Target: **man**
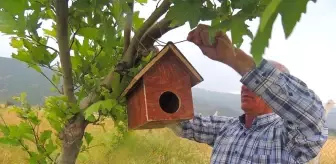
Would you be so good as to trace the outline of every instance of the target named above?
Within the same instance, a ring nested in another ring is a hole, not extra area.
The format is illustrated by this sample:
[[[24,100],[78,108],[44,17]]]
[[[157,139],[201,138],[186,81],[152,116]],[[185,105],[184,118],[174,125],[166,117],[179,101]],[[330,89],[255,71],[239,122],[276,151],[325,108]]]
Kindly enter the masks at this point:
[[[182,122],[176,125],[168,126],[178,135],[188,139],[207,144],[213,147],[211,159],[212,164],[226,163],[231,164],[270,163],[274,164],[301,163],[305,163],[314,158],[319,152],[327,139],[328,131],[325,121],[325,110],[319,98],[313,91],[308,88],[304,82],[290,74],[288,70],[281,64],[263,59],[260,65],[256,66],[252,58],[241,50],[234,48],[231,42],[227,36],[221,32],[217,32],[215,39],[215,43],[211,45],[208,38],[208,26],[204,25],[199,25],[196,29],[190,32],[187,39],[195,44],[202,50],[203,54],[211,59],[225,64],[231,67],[242,76],[241,81],[243,85],[241,91],[241,107],[244,112],[242,116],[235,118],[220,116],[206,116],[197,115],[191,120]]]

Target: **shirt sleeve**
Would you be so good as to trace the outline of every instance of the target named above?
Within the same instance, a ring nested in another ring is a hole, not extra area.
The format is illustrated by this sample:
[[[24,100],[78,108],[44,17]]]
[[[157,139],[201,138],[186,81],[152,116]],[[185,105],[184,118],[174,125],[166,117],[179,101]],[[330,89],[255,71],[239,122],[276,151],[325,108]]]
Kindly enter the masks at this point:
[[[273,110],[277,114],[283,119],[283,136],[287,150],[291,155],[294,160],[304,163],[315,157],[319,152],[327,139],[328,135],[328,129],[326,126],[326,120],[324,107],[318,96],[310,89],[307,86],[303,81],[287,73],[283,73],[274,67],[271,63],[264,59],[258,67],[252,70],[242,77],[241,82],[259,96],[263,98],[266,102]]]
[[[231,117],[219,116],[203,116],[200,114],[196,114],[193,119],[179,123],[180,132],[179,135],[181,137],[196,141],[202,143],[209,144],[207,145],[213,146],[215,140],[218,134],[223,127],[232,119]]]

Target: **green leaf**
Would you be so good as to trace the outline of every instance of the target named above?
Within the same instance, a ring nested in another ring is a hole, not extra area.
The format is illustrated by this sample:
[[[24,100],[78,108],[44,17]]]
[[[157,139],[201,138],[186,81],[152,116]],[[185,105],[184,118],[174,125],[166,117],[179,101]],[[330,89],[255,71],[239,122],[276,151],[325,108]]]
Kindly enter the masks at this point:
[[[16,26],[16,22],[12,16],[7,12],[3,11],[0,11],[0,31],[3,33],[12,34],[16,34],[12,31],[17,28]]]
[[[102,100],[95,103],[88,107],[85,111],[85,117],[86,119],[94,113],[99,111],[101,109],[108,109],[108,110],[112,108],[113,106],[117,104],[117,101],[113,99],[108,99],[106,100]]]
[[[201,13],[200,18],[202,21],[211,20],[212,20],[216,18],[218,13],[214,10],[211,8],[201,8],[200,11]]]
[[[57,149],[57,145],[54,145],[52,140],[50,140],[52,139],[48,140],[48,142],[45,147],[47,153],[50,154],[56,150]]]
[[[0,143],[14,146],[19,146],[20,144],[18,140],[13,138],[5,137],[1,137],[0,139]]]
[[[224,32],[225,33],[226,33],[228,29],[229,29],[231,25],[231,21],[229,20],[223,20],[225,21],[217,22],[218,21],[214,22],[213,23],[210,27],[208,31],[209,31],[209,40],[212,45],[215,41],[215,38],[216,32],[220,30]]]
[[[34,125],[38,125],[40,122],[39,118],[38,118],[36,113],[34,111],[30,111],[27,116],[28,116],[28,118]]]
[[[41,68],[38,66],[34,64],[29,64],[29,67],[33,68],[35,70],[40,73],[42,72]]]
[[[2,9],[3,8],[7,11],[14,15],[15,15],[23,13],[28,5],[27,2],[29,1],[25,0],[14,0],[12,1],[0,1],[0,5]]]
[[[232,19],[231,24],[231,36],[233,44],[234,44],[238,47],[240,47],[244,40],[243,41],[243,36],[246,35],[251,36],[252,32],[251,34],[248,28],[248,25],[245,24],[245,20],[241,18],[235,18],[237,19]]]
[[[14,37],[11,39],[11,41],[10,45],[14,48],[22,48],[24,45],[22,40]]]
[[[133,13],[133,25],[135,29],[135,30],[139,29],[142,25],[145,19],[144,18],[140,18],[139,15],[139,11],[137,11]]]
[[[264,53],[265,48],[268,47],[270,36],[271,38],[273,24],[277,16],[277,13],[273,13],[266,25],[264,30],[263,31],[259,28],[256,35],[252,41],[251,46],[251,52],[255,61],[257,65],[259,65],[262,59],[262,57]]]
[[[136,2],[143,4],[143,3],[147,3],[148,0],[136,0]]]
[[[53,74],[52,77],[52,81],[55,85],[59,85],[60,81],[60,76],[57,74]]]
[[[86,132],[85,131],[84,137],[87,144],[87,145],[91,145],[90,144],[93,139],[93,137],[90,133]]]
[[[10,133],[9,129],[4,125],[2,124],[0,124],[0,131],[1,131],[3,135],[8,136]]]
[[[43,145],[48,139],[52,139],[51,138],[52,131],[48,130],[46,130],[42,132],[40,136],[40,141]]]
[[[52,128],[56,130],[58,132],[60,132],[62,129],[62,125],[57,118],[54,117],[57,117],[51,114],[49,114],[47,118],[48,121]]]
[[[272,21],[272,17],[273,15],[277,15],[278,10],[277,10],[282,0],[272,0],[270,4],[269,3],[262,15],[260,22],[259,29],[260,31],[264,31],[267,26],[269,21]]]
[[[282,23],[286,39],[289,37],[293,30],[296,24],[300,19],[301,18],[301,14],[306,12],[306,10],[307,4],[309,0],[282,0],[282,1],[279,8],[279,12],[281,16],[282,20]]]
[[[46,35],[56,38],[56,34],[57,36],[56,31],[57,30],[53,29],[51,30],[47,29],[43,29],[43,31]]]
[[[190,28],[192,29],[197,26],[201,18],[201,11],[200,7],[202,6],[202,2],[200,1],[191,1],[193,2],[187,1],[175,1],[174,4],[167,13],[166,18],[172,20],[172,26],[178,25],[182,25],[186,23],[187,22],[189,22]]]
[[[96,121],[96,119],[92,113],[91,115],[87,116],[86,120],[90,122],[92,122]]]
[[[26,51],[22,50],[18,50],[18,53],[17,54],[13,53],[12,54],[12,58],[13,58],[26,63],[33,63],[31,56]]]
[[[99,30],[96,28],[90,27],[86,27],[84,28],[80,28],[77,33],[77,34],[90,39],[95,39],[98,34]]]

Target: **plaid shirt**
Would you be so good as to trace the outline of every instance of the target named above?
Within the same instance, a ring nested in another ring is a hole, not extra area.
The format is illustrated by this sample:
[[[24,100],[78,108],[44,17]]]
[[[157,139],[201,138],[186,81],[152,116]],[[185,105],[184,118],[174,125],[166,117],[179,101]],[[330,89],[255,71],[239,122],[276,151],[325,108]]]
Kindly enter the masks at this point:
[[[254,120],[250,129],[245,128],[244,123],[244,115],[237,117],[213,116],[207,116],[195,115],[194,119],[187,121],[181,122],[179,128],[181,137],[207,144],[213,147],[211,159],[211,164],[247,164],[256,163],[260,164],[265,163],[279,164],[292,163],[305,163],[314,158],[319,152],[327,139],[328,131],[326,125],[323,105],[317,95],[307,87],[305,83],[293,76],[279,71],[268,60],[263,60],[259,67],[252,70],[242,77],[241,82],[251,90],[265,100],[269,106],[273,109],[274,113],[259,116]]]

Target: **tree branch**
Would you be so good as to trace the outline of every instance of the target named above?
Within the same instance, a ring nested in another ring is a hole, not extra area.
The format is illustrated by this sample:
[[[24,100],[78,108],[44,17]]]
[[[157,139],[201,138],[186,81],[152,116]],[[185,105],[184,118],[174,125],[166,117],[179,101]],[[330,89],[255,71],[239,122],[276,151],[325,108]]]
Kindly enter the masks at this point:
[[[41,71],[40,73],[54,86],[60,94],[63,94],[63,92],[58,88],[56,84],[54,84],[52,80],[48,77],[47,78],[46,74]]]
[[[64,93],[68,98],[71,103],[75,103],[76,99],[74,95],[73,83],[72,70],[69,47],[68,26],[68,0],[55,0],[56,11],[57,33],[57,39],[60,52],[60,61],[62,66],[63,72],[63,89]]]
[[[76,31],[73,32],[73,34],[71,42],[69,48],[70,50],[68,51],[70,51],[74,43],[75,39],[76,36],[78,31],[79,31],[79,28],[77,28]]]
[[[173,27],[169,27],[171,20],[169,20],[165,18],[154,25],[153,25],[157,20],[160,17],[169,9],[171,2],[168,0],[164,0],[164,1],[152,14],[143,25],[137,32],[135,36],[133,37],[131,42],[132,46],[130,45],[127,50],[123,57],[124,59],[121,61],[125,62],[129,60],[130,60],[130,62],[134,61],[132,60],[135,54],[136,48],[138,48],[139,42],[140,42],[146,47],[150,47],[154,45],[155,40],[159,38],[163,35],[169,31],[178,27],[179,26]],[[90,106],[98,97],[97,93],[93,92],[92,92],[85,98],[80,102],[80,109],[84,109]],[[125,67],[120,68],[122,69],[115,68],[117,69],[112,68],[108,75],[107,75],[102,83],[102,85],[103,85],[109,88],[111,87],[110,85],[112,81],[113,81],[117,71],[123,69],[125,69]],[[137,37],[141,37],[140,41]]]
[[[123,54],[125,54],[130,44],[131,36],[132,23],[133,17],[133,13],[134,1],[132,2],[127,3],[130,11],[127,12],[125,25],[124,30],[124,47]]]
[[[167,12],[171,4],[170,0],[164,0],[160,6],[154,10],[154,11],[151,15],[144,23],[135,34],[136,35],[132,38],[131,42],[121,61],[118,65],[120,65],[116,67],[117,71],[121,71],[132,66],[133,62],[133,56],[134,56],[140,40],[147,30],[160,18],[163,14]]]
[[[26,36],[26,37],[31,39],[31,40],[35,42],[36,45],[37,43],[37,45],[45,47],[52,50],[57,53],[59,53],[59,51],[58,51],[54,48],[43,44],[40,42],[36,40],[30,35],[31,36]]]
[[[165,18],[163,19],[152,26],[142,37],[140,41],[145,47],[149,47],[153,45],[157,39],[158,39],[163,36],[163,35],[169,31],[178,27],[180,26],[169,27],[172,21],[167,19],[168,18]]]

